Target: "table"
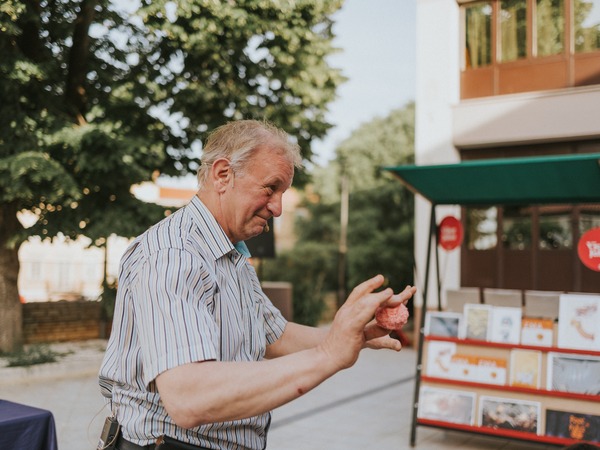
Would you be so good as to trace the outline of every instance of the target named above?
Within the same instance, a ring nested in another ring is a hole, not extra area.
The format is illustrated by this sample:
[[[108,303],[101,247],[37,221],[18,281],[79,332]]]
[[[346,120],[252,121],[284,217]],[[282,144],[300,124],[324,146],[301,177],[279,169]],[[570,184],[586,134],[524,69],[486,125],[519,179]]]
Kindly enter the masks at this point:
[[[55,424],[53,414],[49,411],[4,400],[0,400],[0,449],[21,450],[58,450]]]

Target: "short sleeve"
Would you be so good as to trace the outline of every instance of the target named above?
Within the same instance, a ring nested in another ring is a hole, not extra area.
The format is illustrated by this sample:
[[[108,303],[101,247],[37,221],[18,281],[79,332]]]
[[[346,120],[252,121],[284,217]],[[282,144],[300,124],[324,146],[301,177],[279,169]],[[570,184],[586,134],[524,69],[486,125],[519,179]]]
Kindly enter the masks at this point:
[[[135,323],[141,349],[141,359],[143,367],[143,380],[146,386],[164,371],[188,363],[217,359],[218,331],[208,307],[214,294],[215,284],[206,268],[206,264],[198,257],[183,249],[169,248],[154,252],[146,261],[136,285],[134,312],[136,317]]]

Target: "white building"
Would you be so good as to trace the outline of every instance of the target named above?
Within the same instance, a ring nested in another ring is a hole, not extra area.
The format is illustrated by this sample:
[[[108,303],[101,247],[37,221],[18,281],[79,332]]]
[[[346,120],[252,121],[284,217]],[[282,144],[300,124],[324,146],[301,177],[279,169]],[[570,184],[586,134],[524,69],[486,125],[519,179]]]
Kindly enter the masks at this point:
[[[417,0],[417,65],[415,150],[417,165],[445,164],[477,159],[591,153],[600,153],[600,0]],[[578,264],[576,254],[577,239],[585,231],[600,224],[600,208],[598,204],[585,205],[519,205],[508,208],[501,205],[482,208],[438,207],[437,219],[449,215],[460,216],[467,234],[461,248],[440,254],[441,277],[445,289],[471,286],[478,287],[600,292],[600,275]],[[416,198],[416,237],[417,281],[423,282],[428,238],[430,206],[423,198]],[[564,239],[551,243],[543,231],[549,227],[559,230]],[[517,225],[524,225],[525,235],[517,238],[508,232]],[[436,292],[435,277],[431,277],[429,292]],[[478,237],[467,233],[473,229],[479,229]],[[430,295],[429,299],[437,305],[437,295]]]

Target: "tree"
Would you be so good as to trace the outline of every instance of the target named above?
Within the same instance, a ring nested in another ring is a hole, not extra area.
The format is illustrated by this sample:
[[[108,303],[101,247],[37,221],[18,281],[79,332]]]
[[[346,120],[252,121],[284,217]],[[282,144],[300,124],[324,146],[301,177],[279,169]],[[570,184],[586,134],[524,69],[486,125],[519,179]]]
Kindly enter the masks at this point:
[[[341,7],[342,0],[217,2],[205,0],[143,0],[139,10],[129,12],[106,0],[4,0],[0,5],[0,206],[0,351],[10,350],[21,343],[21,315],[17,289],[19,245],[30,236],[55,237],[60,233],[72,239],[84,234],[96,245],[104,245],[109,235],[134,236],[168,212],[155,205],[144,204],[131,194],[131,185],[155,179],[157,174],[178,175],[196,171],[204,134],[233,118],[265,118],[296,135],[307,160],[311,159],[310,142],[323,136],[330,126],[323,117],[343,77],[324,60],[332,51],[331,14]],[[25,230],[16,217],[20,211],[31,211],[38,218],[34,226]]]

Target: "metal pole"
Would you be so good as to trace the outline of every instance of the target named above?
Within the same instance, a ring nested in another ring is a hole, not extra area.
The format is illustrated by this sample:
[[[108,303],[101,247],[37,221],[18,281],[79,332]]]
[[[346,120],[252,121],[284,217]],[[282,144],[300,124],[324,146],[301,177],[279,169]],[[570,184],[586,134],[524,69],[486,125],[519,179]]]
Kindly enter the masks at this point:
[[[410,443],[411,447],[414,447],[416,439],[417,415],[418,411],[419,393],[421,381],[422,363],[423,354],[425,317],[427,309],[427,300],[432,244],[436,230],[435,205],[432,204],[431,209],[429,236],[429,241],[427,246],[427,250],[425,274],[424,286],[422,290],[423,294],[423,302],[419,327],[419,338],[417,364],[416,368],[415,387],[413,399],[413,410],[411,428]]]
[[[338,308],[346,301],[346,280],[347,238],[347,234],[349,215],[349,186],[348,177],[343,169],[341,177],[341,193],[340,216],[340,230],[338,270]]]

